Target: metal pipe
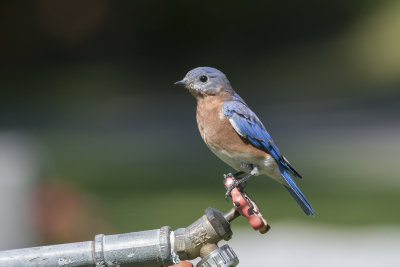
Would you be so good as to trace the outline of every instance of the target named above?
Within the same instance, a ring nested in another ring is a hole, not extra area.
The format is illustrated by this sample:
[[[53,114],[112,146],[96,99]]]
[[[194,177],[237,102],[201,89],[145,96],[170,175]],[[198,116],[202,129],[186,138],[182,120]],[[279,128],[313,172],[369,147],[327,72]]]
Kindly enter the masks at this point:
[[[94,262],[92,251],[93,251],[93,241],[86,241],[88,242],[83,242],[64,244],[29,248],[10,250],[0,252],[0,267],[23,266],[83,266],[93,264]]]
[[[96,235],[94,241],[83,242],[37,247],[4,251],[0,251],[0,267],[21,266],[39,266],[43,267],[54,266],[64,267],[69,266],[135,266],[150,267],[169,266],[177,263],[181,260],[193,259],[199,256],[203,258],[197,266],[217,267],[224,266],[235,266],[238,262],[236,255],[228,245],[218,247],[217,243],[223,239],[228,241],[232,235],[229,223],[221,212],[212,208],[207,208],[204,215],[187,227],[171,231],[170,227],[166,226],[153,230],[113,235]],[[235,218],[231,213],[230,219]]]
[[[137,266],[152,266],[171,265],[178,261],[179,263],[179,259],[175,258],[173,252],[172,254],[170,239],[170,229],[167,225],[159,229],[124,234],[112,235],[96,235],[94,245],[94,256],[96,266],[118,266],[136,263]]]
[[[233,221],[235,219],[240,216],[240,214],[237,210],[232,208],[232,209],[227,212],[223,215],[225,219],[229,222]]]
[[[170,228],[165,226],[160,229],[122,234],[112,235],[106,235],[100,234],[96,236],[94,241],[81,242],[30,248],[19,249],[4,251],[0,251],[0,267],[21,266],[41,266],[45,267],[50,266],[95,266],[125,266],[129,264],[132,266],[152,266],[171,265],[180,261],[171,250],[170,235]]]

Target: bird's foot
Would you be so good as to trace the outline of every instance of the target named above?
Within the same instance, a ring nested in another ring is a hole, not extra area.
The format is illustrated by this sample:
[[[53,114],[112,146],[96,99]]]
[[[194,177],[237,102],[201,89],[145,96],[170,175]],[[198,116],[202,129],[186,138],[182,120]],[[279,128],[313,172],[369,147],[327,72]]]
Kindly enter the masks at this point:
[[[235,178],[233,177],[235,176],[231,173],[227,173],[229,174],[223,174],[224,178],[225,179],[229,177]]]
[[[235,188],[238,187],[239,191],[241,191],[246,187],[247,183],[246,180],[248,179],[243,179],[232,180],[234,181],[229,185],[225,194],[225,199],[226,199],[231,195],[231,191]],[[232,176],[227,176],[230,177]]]
[[[240,180],[233,180],[233,181],[228,187],[225,194],[225,200],[227,200],[227,198],[231,195],[231,191],[236,187],[240,185]],[[227,176],[230,177],[232,176]]]
[[[232,183],[228,186],[225,196],[225,200],[227,200],[228,196],[230,195],[232,190],[240,184],[236,178],[240,176],[244,172],[238,172],[234,174],[230,173],[226,174],[223,175],[225,180],[224,179],[224,184],[227,178],[232,178],[234,179]]]
[[[251,173],[240,179],[235,179],[236,174],[233,176],[229,176],[229,173],[225,178],[230,177],[234,178],[233,182],[227,187],[227,190],[225,194],[225,199],[226,199],[231,195],[231,191],[235,188],[239,186],[240,186],[239,190],[243,190],[243,189],[247,184],[247,180],[255,174],[252,171]],[[239,176],[241,174],[240,172]]]
[[[238,177],[243,174],[245,173],[242,171],[240,171],[234,174],[230,173],[222,175],[224,176],[224,180],[225,179],[229,177],[236,179]]]

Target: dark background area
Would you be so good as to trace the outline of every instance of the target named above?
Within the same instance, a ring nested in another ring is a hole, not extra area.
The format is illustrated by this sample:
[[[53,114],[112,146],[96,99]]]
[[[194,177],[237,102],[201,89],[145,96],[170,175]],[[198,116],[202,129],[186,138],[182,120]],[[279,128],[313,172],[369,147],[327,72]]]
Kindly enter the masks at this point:
[[[0,139],[6,144],[20,144],[29,151],[29,160],[36,168],[27,182],[30,186],[26,193],[29,213],[28,228],[35,233],[35,242],[49,243],[85,240],[100,232],[107,234],[156,228],[166,224],[174,228],[185,226],[194,221],[209,205],[226,212],[232,205],[225,201],[221,174],[234,171],[218,159],[203,144],[195,123],[195,100],[185,89],[173,86],[174,82],[183,78],[187,71],[198,66],[214,66],[226,74],[234,88],[254,110],[270,131],[281,150],[305,178],[297,183],[313,206],[317,214],[315,218],[306,217],[289,194],[273,181],[264,177],[253,178],[246,189],[256,200],[269,221],[278,224],[282,220],[301,220],[308,224],[314,224],[357,227],[365,225],[399,225],[400,185],[398,175],[400,96],[400,5],[395,1],[211,1],[201,2],[177,1],[41,1],[4,1],[0,2]],[[3,172],[1,180],[11,179]],[[248,227],[242,219],[236,223]]]

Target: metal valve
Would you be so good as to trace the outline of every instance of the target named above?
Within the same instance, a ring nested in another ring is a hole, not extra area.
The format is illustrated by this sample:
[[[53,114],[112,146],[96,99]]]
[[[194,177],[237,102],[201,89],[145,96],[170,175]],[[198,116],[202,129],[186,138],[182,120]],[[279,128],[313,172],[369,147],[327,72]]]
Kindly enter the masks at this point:
[[[233,250],[228,245],[218,246],[218,241],[231,239],[232,233],[230,226],[230,222],[241,215],[247,219],[253,228],[263,234],[269,230],[269,225],[262,215],[254,200],[240,187],[236,187],[231,192],[232,200],[234,208],[224,214],[214,208],[207,208],[204,215],[186,228],[180,228],[173,231],[167,226],[152,230],[114,235],[96,235],[95,240],[90,241],[30,248],[0,251],[0,266],[94,266],[169,266],[178,263],[182,260],[190,260],[201,256],[201,260],[195,267],[221,267],[236,266],[239,262],[238,258]],[[233,177],[226,177],[224,183],[227,188],[232,181]]]
[[[239,262],[239,260],[232,248],[227,244],[220,247],[219,247],[204,257],[203,257],[201,261],[196,264],[196,267],[225,267],[236,266]]]

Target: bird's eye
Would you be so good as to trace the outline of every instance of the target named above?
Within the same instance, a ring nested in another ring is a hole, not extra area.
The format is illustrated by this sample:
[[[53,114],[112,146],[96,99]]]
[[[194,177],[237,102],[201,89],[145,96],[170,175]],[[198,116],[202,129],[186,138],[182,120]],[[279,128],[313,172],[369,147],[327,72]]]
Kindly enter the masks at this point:
[[[207,76],[203,75],[200,77],[200,81],[204,83],[207,82],[208,78]]]

